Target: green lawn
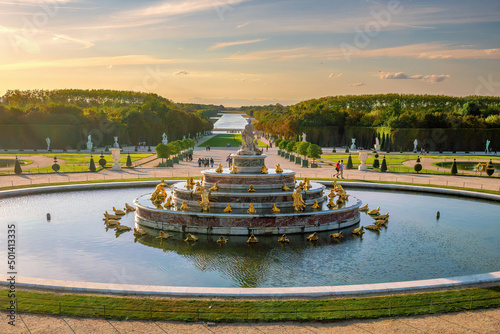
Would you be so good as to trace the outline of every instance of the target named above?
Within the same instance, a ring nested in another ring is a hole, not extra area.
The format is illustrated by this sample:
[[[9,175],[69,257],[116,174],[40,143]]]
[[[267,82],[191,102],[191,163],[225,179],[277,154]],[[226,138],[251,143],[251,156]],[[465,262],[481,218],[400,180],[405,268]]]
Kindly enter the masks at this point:
[[[45,293],[28,291],[16,291],[19,312],[40,313],[44,314],[89,317],[121,319],[236,322],[257,321],[311,321],[373,318],[453,312],[467,310],[500,307],[500,286],[488,288],[481,288],[375,297],[326,299],[267,300],[181,299],[136,297],[138,298],[88,295]],[[1,289],[0,306],[5,310],[10,305],[6,289]]]
[[[240,146],[242,142],[241,134],[219,134],[214,137],[208,140],[197,145],[199,147],[204,147],[208,145],[210,145],[210,147],[228,147],[227,143],[230,143],[232,147],[236,148]],[[260,141],[258,141],[258,146],[261,147],[266,147],[266,144]]]
[[[86,164],[90,163],[90,159],[91,155],[88,153],[54,153],[52,154],[42,154],[45,156],[53,158],[54,156],[60,159],[65,160],[67,164]],[[151,156],[154,153],[132,153],[130,154],[132,162]],[[109,164],[114,162],[111,157],[111,153],[104,153],[104,158],[107,162]],[[97,165],[100,158],[101,153],[97,152],[92,154],[93,159]],[[126,163],[127,158],[127,154],[122,154],[119,163]]]

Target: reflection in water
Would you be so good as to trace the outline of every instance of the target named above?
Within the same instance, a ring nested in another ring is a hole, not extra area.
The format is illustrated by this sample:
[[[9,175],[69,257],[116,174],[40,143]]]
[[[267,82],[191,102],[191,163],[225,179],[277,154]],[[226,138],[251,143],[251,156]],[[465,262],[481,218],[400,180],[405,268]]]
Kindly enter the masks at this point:
[[[500,260],[500,232],[498,225],[499,204],[460,198],[385,191],[366,191],[347,189],[348,193],[368,204],[370,209],[380,206],[382,213],[390,212],[389,224],[378,232],[366,231],[361,238],[352,236],[349,229],[343,231],[344,239],[339,241],[329,237],[329,233],[319,233],[319,242],[311,243],[306,240],[308,235],[287,235],[291,243],[284,245],[279,244],[276,236],[259,236],[259,243],[251,246],[246,244],[247,237],[228,236],[228,242],[221,246],[215,241],[221,236],[196,235],[200,239],[192,245],[184,242],[186,235],[167,232],[173,236],[165,240],[156,239],[160,231],[148,230],[146,235],[135,238],[132,231],[118,233],[112,228],[106,229],[102,214],[113,207],[124,209],[124,203],[144,194],[152,194],[154,187],[144,189],[138,188],[35,195],[0,200],[0,225],[16,224],[18,242],[19,276],[81,281],[130,284],[215,287],[280,287],[358,284],[446,277],[497,271]],[[135,227],[135,217],[132,211],[119,220],[122,226]],[[361,225],[372,225],[375,220],[362,212]],[[0,258],[7,258],[7,250],[0,247]],[[6,229],[0,229],[0,239],[6,240]],[[46,212],[51,212],[51,221],[46,220]],[[437,210],[441,213],[439,220],[435,219]]]

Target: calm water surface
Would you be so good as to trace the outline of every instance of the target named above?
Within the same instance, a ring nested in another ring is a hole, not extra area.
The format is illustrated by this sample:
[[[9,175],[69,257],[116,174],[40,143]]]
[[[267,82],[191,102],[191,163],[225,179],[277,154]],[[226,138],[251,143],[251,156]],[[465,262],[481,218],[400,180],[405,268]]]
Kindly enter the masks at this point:
[[[175,235],[166,241],[161,242],[155,238],[157,231],[149,230],[151,234],[135,240],[132,231],[117,235],[114,230],[106,230],[101,217],[104,211],[111,212],[113,206],[122,209],[125,202],[131,203],[136,196],[153,192],[153,188],[72,192],[30,196],[0,200],[0,239],[6,240],[7,224],[16,223],[17,235],[17,267],[19,276],[94,282],[186,286],[235,287],[273,287],[341,285],[423,279],[482,273],[499,270],[500,254],[499,204],[459,198],[406,193],[358,190],[346,190],[352,195],[369,204],[370,208],[381,206],[381,213],[391,213],[388,227],[378,233],[367,231],[362,238],[350,236],[351,229],[344,230],[345,240],[338,242],[331,240],[328,233],[321,233],[319,243],[311,245],[304,239],[308,236],[290,235],[291,243],[285,246],[278,245],[275,237],[259,237],[259,245],[247,246],[245,237],[229,237],[229,243],[220,248],[215,241],[219,236],[210,237],[199,235],[200,239],[194,246],[184,243],[182,235]],[[134,228],[134,216],[132,212],[122,219],[122,224]],[[373,219],[362,213],[362,225],[373,224]],[[1,247],[0,258],[7,259],[6,247]],[[52,216],[50,223],[45,219],[48,211]],[[436,211],[441,212],[441,219],[436,219]]]
[[[221,118],[214,124],[214,129],[243,129],[247,123],[247,121],[244,117],[239,114],[223,114]]]

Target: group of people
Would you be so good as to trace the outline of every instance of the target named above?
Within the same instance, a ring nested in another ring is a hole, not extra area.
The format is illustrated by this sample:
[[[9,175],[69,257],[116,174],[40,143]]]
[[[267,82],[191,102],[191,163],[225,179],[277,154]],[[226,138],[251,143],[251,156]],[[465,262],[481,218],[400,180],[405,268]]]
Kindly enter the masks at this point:
[[[214,167],[214,159],[212,158],[199,158],[198,161],[198,166],[201,167]]]

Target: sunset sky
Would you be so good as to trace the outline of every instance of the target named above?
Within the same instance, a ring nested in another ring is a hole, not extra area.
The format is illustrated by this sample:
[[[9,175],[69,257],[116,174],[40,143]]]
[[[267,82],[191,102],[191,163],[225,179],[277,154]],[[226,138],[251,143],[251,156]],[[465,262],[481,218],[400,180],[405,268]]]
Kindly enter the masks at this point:
[[[500,0],[395,1],[329,0],[158,0],[135,1],[123,0],[0,0],[0,96],[10,89],[47,89],[70,88],[132,90],[157,93],[176,102],[212,103],[228,106],[257,105],[280,103],[287,105],[308,99],[332,95],[388,93],[402,93],[464,95],[500,95]]]

